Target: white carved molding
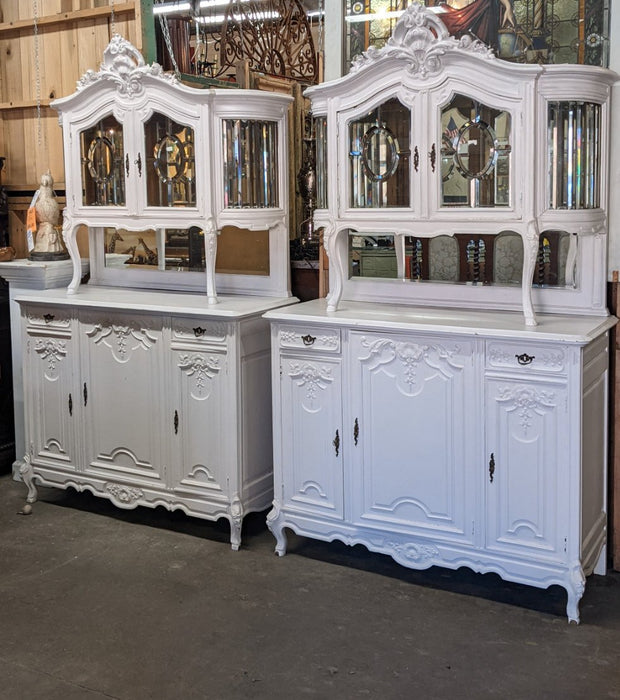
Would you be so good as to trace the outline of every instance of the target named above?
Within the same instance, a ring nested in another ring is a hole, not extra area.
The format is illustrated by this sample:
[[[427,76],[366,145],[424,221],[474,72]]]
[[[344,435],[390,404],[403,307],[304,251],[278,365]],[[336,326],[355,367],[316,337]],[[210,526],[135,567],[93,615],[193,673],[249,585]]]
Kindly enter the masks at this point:
[[[104,488],[105,492],[109,494],[112,499],[123,505],[129,505],[134,503],[143,497],[143,491],[140,489],[119,484],[111,483],[107,483]]]
[[[424,363],[433,368],[438,369],[447,376],[452,375],[442,365],[458,370],[462,369],[462,365],[458,365],[453,358],[459,350],[458,346],[451,350],[439,345],[418,344],[411,342],[398,342],[388,338],[380,338],[376,340],[369,340],[365,336],[361,340],[361,345],[369,352],[365,358],[360,358],[361,362],[368,363],[371,370],[382,365],[389,364],[397,360],[404,366],[404,380],[410,392],[414,392],[418,381],[417,377],[419,365]],[[434,357],[439,361],[439,365],[435,362]]]
[[[171,73],[166,73],[160,65],[155,63],[147,65],[137,48],[119,34],[115,34],[104,51],[103,58],[99,71],[88,70],[77,82],[77,91],[100,81],[106,80],[114,82],[120,95],[136,96],[144,91],[143,80],[145,76],[157,78],[172,84],[177,82],[176,76]]]
[[[200,354],[192,355],[180,355],[179,358],[178,366],[188,377],[192,378],[196,394],[192,393],[193,397],[199,399],[207,398],[208,394],[207,390],[209,383],[221,370],[219,357],[207,356]]]
[[[34,351],[40,356],[42,360],[47,361],[47,369],[50,374],[54,374],[58,363],[64,359],[67,355],[66,341],[56,340],[49,338],[36,340]]]
[[[436,14],[428,10],[422,5],[414,3],[407,8],[397,23],[392,35],[385,45],[379,49],[372,47],[354,61],[350,72],[354,73],[368,66],[388,58],[405,59],[409,64],[408,71],[423,78],[436,74],[442,70],[441,56],[450,51],[459,51],[472,53],[495,61],[495,56],[490,48],[480,41],[467,36],[457,39],[451,36]]]
[[[149,349],[155,345],[157,338],[149,334],[146,329],[140,329],[125,325],[104,322],[95,325],[91,330],[87,332],[87,336],[96,344],[103,344],[111,350],[115,358],[121,362],[125,362],[129,361],[131,352],[138,348],[145,350]],[[129,342],[133,339],[133,343]]]
[[[306,399],[312,401],[317,397],[319,390],[325,390],[334,380],[331,368],[326,366],[307,362],[293,362],[290,364],[289,377],[296,381],[298,387],[306,387]]]
[[[517,409],[524,435],[527,435],[528,429],[532,426],[533,418],[533,413],[555,407],[555,393],[548,391],[533,388],[532,386],[522,385],[517,386],[499,387],[497,394],[497,400],[502,403],[510,403]]]

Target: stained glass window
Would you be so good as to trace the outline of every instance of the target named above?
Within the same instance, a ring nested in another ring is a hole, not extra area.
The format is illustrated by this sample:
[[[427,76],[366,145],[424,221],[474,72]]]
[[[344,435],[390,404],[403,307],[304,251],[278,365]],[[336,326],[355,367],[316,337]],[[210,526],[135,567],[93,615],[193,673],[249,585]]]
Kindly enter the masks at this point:
[[[608,27],[610,0],[444,0],[426,0],[426,5],[434,8],[454,36],[466,34],[475,36],[491,46],[502,59],[516,62],[539,63],[579,63],[606,67],[608,63]],[[345,0],[345,61],[347,70],[354,58],[371,46],[380,47],[388,40],[399,17],[407,6],[417,0]]]

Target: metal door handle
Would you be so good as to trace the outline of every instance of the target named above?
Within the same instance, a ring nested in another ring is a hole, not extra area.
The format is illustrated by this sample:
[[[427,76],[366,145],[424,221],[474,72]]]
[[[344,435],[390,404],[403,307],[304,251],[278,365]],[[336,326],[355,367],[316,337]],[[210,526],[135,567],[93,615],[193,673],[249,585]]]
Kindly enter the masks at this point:
[[[493,483],[494,474],[495,470],[495,464],[494,453],[491,453],[489,463],[489,475],[490,483]]]
[[[335,449],[335,456],[339,456],[340,439],[338,430],[336,430],[335,437],[333,441],[333,445]]]
[[[432,172],[435,172],[436,156],[436,148],[435,143],[433,143],[431,149],[431,150],[428,155],[429,155],[430,160],[431,164]]]

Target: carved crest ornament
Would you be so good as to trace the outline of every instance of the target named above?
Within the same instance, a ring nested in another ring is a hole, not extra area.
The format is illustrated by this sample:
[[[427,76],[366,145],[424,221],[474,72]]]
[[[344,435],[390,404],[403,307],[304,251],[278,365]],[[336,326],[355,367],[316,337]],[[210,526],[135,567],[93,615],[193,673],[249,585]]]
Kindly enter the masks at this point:
[[[158,63],[146,64],[140,52],[128,41],[118,34],[114,34],[104,53],[103,60],[98,71],[89,70],[77,81],[77,91],[81,90],[101,80],[109,80],[116,84],[118,92],[122,95],[134,96],[144,91],[143,78],[147,76],[158,78],[173,84],[177,82],[176,76],[171,73],[166,73]]]
[[[474,53],[491,60],[496,58],[492,50],[486,44],[469,36],[464,36],[459,39],[452,37],[437,15],[418,3],[409,6],[399,20],[390,38],[382,48],[371,47],[354,61],[350,72],[355,73],[368,66],[383,60],[391,58],[404,59],[409,63],[408,72],[424,78],[442,71],[441,57],[447,52],[455,50]]]

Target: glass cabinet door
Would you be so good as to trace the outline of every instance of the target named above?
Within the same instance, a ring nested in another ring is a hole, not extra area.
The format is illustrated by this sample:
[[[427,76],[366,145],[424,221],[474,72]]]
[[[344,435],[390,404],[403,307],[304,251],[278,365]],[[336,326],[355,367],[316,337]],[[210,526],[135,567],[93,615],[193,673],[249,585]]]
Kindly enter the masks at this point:
[[[123,126],[111,114],[103,117],[94,125],[80,133],[80,144],[82,187],[82,205],[87,206],[122,206],[126,205],[125,176],[122,162],[125,158]]]
[[[507,112],[489,107],[467,96],[457,94],[441,109],[441,207],[510,207],[510,193],[511,115]]]
[[[279,204],[278,153],[278,126],[276,121],[240,119],[223,119],[224,182],[224,208],[277,208]]]
[[[145,125],[146,170],[147,206],[162,207],[196,206],[196,192],[194,138],[194,130],[189,126],[178,123],[163,114],[155,113]],[[138,159],[138,170],[142,167]]]
[[[594,103],[572,101],[568,102],[553,102],[548,104],[548,133],[547,138],[548,166],[547,170],[549,178],[548,187],[549,195],[548,206],[552,209],[591,209],[600,207],[600,105]]]
[[[410,207],[410,146],[411,112],[398,99],[392,98],[366,114],[349,122],[349,140],[350,206],[356,208],[397,207]],[[417,168],[417,154],[413,165]]]

